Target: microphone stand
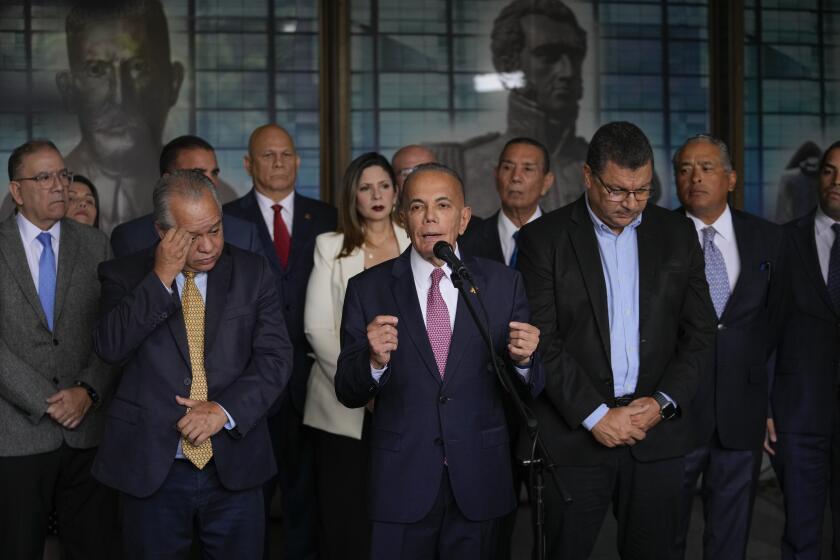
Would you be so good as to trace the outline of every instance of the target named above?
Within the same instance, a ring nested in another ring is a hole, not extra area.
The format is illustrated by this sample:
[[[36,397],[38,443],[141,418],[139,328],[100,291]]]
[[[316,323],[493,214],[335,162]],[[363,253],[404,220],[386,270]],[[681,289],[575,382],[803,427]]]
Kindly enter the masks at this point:
[[[487,313],[478,289],[464,266],[463,275],[452,269],[451,280],[460,293],[489,351],[497,378],[510,397],[518,414],[526,426],[531,442],[531,458],[522,461],[523,466],[529,467],[529,483],[534,510],[532,514],[536,547],[535,560],[545,560],[545,517],[543,491],[545,487],[544,472],[547,470],[554,485],[564,502],[568,504],[573,500],[557,476],[554,463],[539,434],[538,422],[532,411],[525,404],[520,396],[514,381],[505,371],[505,363],[495,352],[492,336],[489,330],[489,322]],[[471,299],[470,294],[477,299],[484,315],[484,321],[480,318]],[[464,286],[465,279],[470,283],[469,292]]]

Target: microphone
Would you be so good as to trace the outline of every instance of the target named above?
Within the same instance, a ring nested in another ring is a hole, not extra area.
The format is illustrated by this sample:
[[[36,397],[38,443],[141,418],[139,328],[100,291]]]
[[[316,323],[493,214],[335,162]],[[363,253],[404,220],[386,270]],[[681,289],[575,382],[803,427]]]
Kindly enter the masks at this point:
[[[444,241],[439,241],[434,245],[433,252],[436,257],[448,264],[454,273],[472,282],[472,276],[464,264],[456,255],[451,245]]]

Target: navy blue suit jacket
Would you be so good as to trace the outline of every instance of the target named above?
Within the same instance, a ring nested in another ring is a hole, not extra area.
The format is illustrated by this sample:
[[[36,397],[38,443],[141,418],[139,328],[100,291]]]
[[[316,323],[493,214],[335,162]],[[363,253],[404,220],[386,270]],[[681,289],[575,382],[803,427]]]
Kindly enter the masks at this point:
[[[370,441],[370,514],[374,521],[408,523],[419,521],[429,512],[438,493],[446,457],[452,490],[460,509],[468,519],[475,521],[499,518],[516,508],[512,480],[508,430],[503,410],[501,389],[490,364],[490,356],[461,295],[459,299],[445,373],[441,381],[423,320],[411,269],[410,248],[399,257],[372,268],[349,280],[342,319],[342,345],[335,381],[337,398],[346,406],[356,409],[376,397]],[[530,314],[520,273],[492,261],[465,257],[464,262],[472,272],[487,307],[495,348],[506,354],[509,321],[530,321]],[[392,353],[389,366],[377,385],[371,375],[366,327],[378,315],[398,316],[399,348]],[[544,378],[540,360],[536,355],[530,374],[530,390],[534,396],[542,389]]]
[[[695,446],[707,445],[716,429],[722,446],[731,449],[760,449],[765,435],[768,392],[768,361],[775,350],[781,331],[787,294],[787,268],[784,258],[784,235],[781,227],[733,208],[731,212],[741,267],[739,276],[717,325],[714,348],[701,372],[699,387],[691,407]]]
[[[806,215],[785,225],[791,286],[788,296],[791,300],[777,354],[774,383],[771,400],[773,417],[777,431],[792,433],[828,435],[832,434],[837,405],[837,385],[840,378],[840,312],[834,310],[819,264],[814,232],[815,210]]]
[[[149,496],[160,487],[172,466],[180,434],[174,427],[185,411],[175,400],[175,395],[189,396],[191,373],[186,330],[177,289],[170,294],[153,271],[154,253],[150,250],[104,263],[99,268],[104,313],[95,332],[94,349],[105,362],[124,366],[119,386],[106,414],[106,427],[92,471],[98,480],[123,492],[140,497]],[[221,257],[208,275],[205,314],[205,356],[209,400],[218,402],[236,422],[234,430],[223,430],[212,438],[214,457],[221,484],[232,491],[256,487],[275,475],[276,467],[265,414],[287,385],[291,367],[291,353],[273,275],[265,258],[226,244]]]
[[[304,334],[303,317],[305,299],[309,276],[312,270],[315,239],[320,233],[336,231],[337,215],[335,208],[323,202],[295,193],[291,241],[291,249],[287,266],[283,268],[277,256],[271,237],[260,210],[253,190],[241,198],[224,205],[224,213],[252,223],[256,226],[263,250],[278,280],[278,290],[283,301],[283,311],[294,354],[293,369],[289,395],[297,411],[302,416],[308,378],[312,362],[308,355],[312,350]],[[279,409],[277,405],[271,413]]]
[[[154,226],[154,214],[148,214],[118,225],[111,234],[110,241],[114,256],[118,258],[132,254],[155,245],[160,240]],[[223,215],[223,230],[225,241],[241,249],[251,251],[265,256],[262,244],[258,237],[258,231],[253,224],[232,216]]]

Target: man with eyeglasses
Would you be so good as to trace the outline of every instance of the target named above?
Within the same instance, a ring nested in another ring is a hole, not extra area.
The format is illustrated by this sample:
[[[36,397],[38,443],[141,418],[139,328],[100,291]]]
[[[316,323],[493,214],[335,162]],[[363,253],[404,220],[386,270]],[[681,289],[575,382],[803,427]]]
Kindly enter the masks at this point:
[[[690,448],[690,406],[699,381],[701,361],[713,343],[715,318],[704,273],[704,261],[692,223],[683,216],[648,203],[654,174],[652,149],[644,133],[630,122],[612,122],[601,127],[592,138],[582,172],[586,191],[580,199],[521,228],[518,261],[536,324],[543,335],[541,343],[546,371],[546,389],[532,404],[540,423],[541,434],[557,466],[556,472],[570,492],[572,501],[566,504],[550,482],[545,489],[547,551],[550,558],[588,558],[611,502],[618,522],[618,551],[623,560],[671,558],[680,509],[684,457]],[[530,452],[520,447],[523,457]]]
[[[110,395],[116,377],[93,351],[92,332],[97,319],[100,293],[96,267],[111,256],[107,237],[99,230],[64,218],[72,175],[53,142],[35,139],[16,148],[9,158],[10,193],[19,213],[0,223],[0,427],[0,528],[0,550],[6,558],[42,558],[48,514],[56,504],[63,558],[112,559],[110,533],[116,508],[114,495],[90,476],[90,467],[101,439],[104,422],[103,402]]]
[[[688,139],[674,155],[672,161],[682,213],[691,219],[704,254],[706,275],[717,319],[714,348],[703,365],[701,383],[691,404],[692,448],[685,461],[681,526],[676,543],[676,557],[684,557],[694,495],[701,474],[704,525],[703,552],[706,559],[745,558],[757,481],[761,465],[768,397],[768,360],[774,351],[782,329],[787,270],[783,263],[784,238],[781,227],[730,207],[727,196],[736,188],[737,178],[725,142],[708,135],[698,135]]]

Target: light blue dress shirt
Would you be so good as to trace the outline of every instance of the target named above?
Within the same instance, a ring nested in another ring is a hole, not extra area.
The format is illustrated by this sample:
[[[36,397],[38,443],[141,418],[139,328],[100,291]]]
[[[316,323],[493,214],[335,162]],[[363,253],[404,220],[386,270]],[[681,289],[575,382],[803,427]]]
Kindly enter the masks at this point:
[[[194,278],[196,286],[200,293],[203,301],[206,305],[206,295],[208,278],[208,274],[204,272],[197,272]],[[228,421],[223,427],[227,430],[232,430],[236,425],[236,423],[224,407],[219,405],[227,417]],[[179,273],[175,279],[179,294],[183,294],[185,279],[183,274]],[[176,453],[175,455],[176,459],[185,459],[182,449],[182,438],[179,438]]]

